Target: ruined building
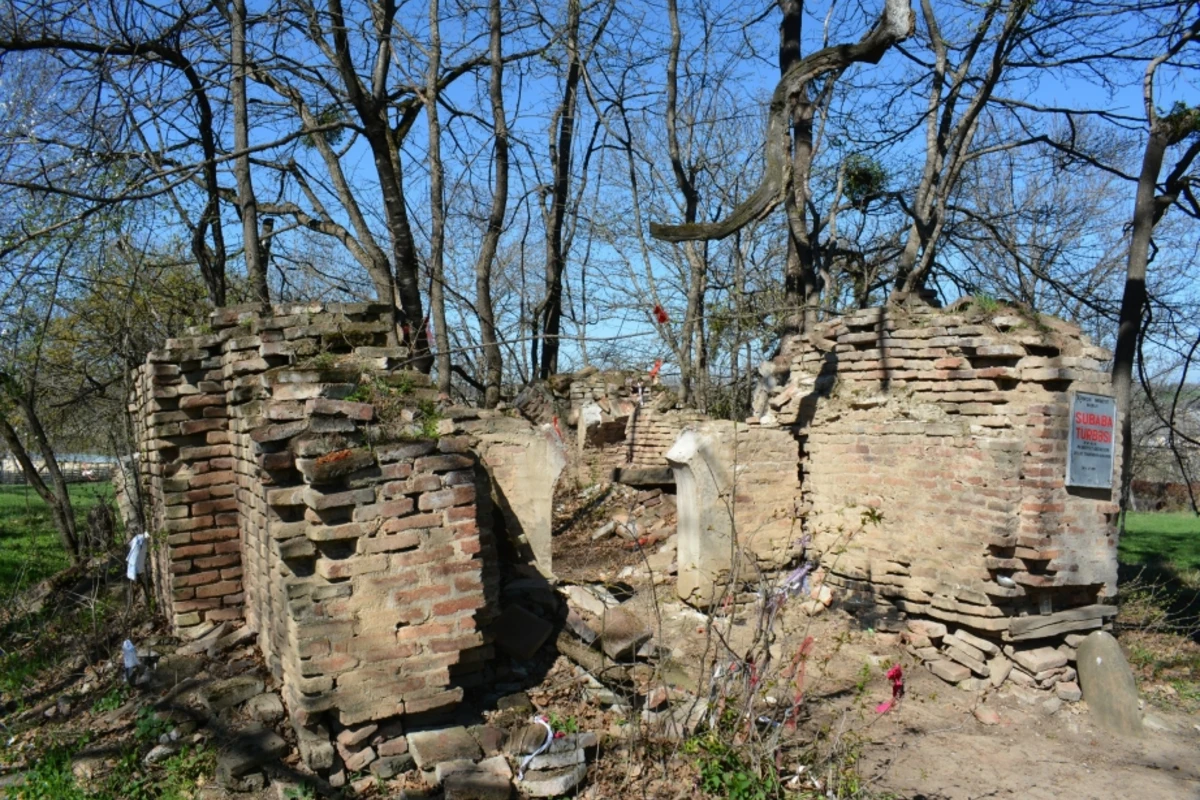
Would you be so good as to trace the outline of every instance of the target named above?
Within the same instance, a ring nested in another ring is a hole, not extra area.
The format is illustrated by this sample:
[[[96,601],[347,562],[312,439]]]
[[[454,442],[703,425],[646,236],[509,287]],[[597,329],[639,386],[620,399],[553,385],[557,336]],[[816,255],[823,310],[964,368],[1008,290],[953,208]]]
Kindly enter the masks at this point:
[[[808,337],[791,338],[763,369],[755,416],[744,422],[710,420],[680,409],[635,378],[590,372],[517,399],[523,415],[441,405],[423,377],[401,369],[407,352],[387,344],[390,323],[385,306],[343,304],[221,310],[208,331],[169,341],[138,370],[130,407],[140,439],[139,468],[153,536],[155,584],[177,632],[188,638],[223,620],[246,619],[282,691],[311,767],[320,769],[328,749],[329,728],[374,724],[400,735],[405,719],[452,708],[481,676],[492,655],[491,624],[497,614],[497,565],[501,556],[552,582],[551,521],[554,486],[570,455],[578,483],[609,479],[672,486],[679,515],[675,587],[679,597],[704,608],[725,597],[752,603],[798,568],[866,627],[904,632],[911,649],[942,677],[970,688],[1011,678],[1047,686],[1071,679],[1072,637],[1107,624],[1116,580],[1113,491],[1066,485],[1070,401],[1076,392],[1110,395],[1104,353],[1068,324],[1007,309],[871,309],[830,321]]]

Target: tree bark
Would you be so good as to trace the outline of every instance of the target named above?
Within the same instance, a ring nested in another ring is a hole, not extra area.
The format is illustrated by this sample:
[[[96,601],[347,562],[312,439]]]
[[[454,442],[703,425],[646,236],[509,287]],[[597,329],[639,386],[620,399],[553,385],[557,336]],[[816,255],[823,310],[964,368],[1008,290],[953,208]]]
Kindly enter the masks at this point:
[[[231,94],[233,118],[235,156],[233,165],[237,187],[238,204],[242,224],[244,253],[248,279],[255,301],[265,307],[270,306],[270,298],[264,252],[259,235],[258,210],[250,169],[248,120],[246,34],[246,0],[232,0],[228,9],[231,34],[231,61],[232,73]]]
[[[430,201],[431,219],[429,265],[431,277],[430,290],[430,301],[435,333],[437,382],[439,392],[449,397],[451,389],[451,357],[446,315],[444,250],[446,217],[443,163],[440,150],[441,130],[438,105],[442,52],[440,30],[440,0],[430,0],[429,11],[430,35],[429,62],[423,99],[428,125],[428,164],[430,175]]]
[[[572,160],[578,100],[578,88],[582,73],[579,48],[580,0],[568,0],[565,39],[567,66],[562,97],[550,127],[549,155],[553,168],[549,202],[543,212],[546,229],[546,255],[545,296],[538,315],[541,319],[541,358],[536,360],[539,377],[543,380],[558,372],[561,330],[563,286],[567,255],[565,251],[564,232],[571,178]]]
[[[271,294],[266,281],[266,258],[258,233],[258,201],[254,196],[254,186],[250,174],[250,111],[247,107],[246,92],[246,0],[232,0],[229,5],[229,60],[233,70],[233,82],[229,89],[230,98],[233,102],[233,146],[235,154],[233,165],[234,178],[238,184],[238,209],[241,213],[241,230],[242,248],[246,254],[246,277],[250,279],[250,288],[256,301],[265,307],[271,305]]]
[[[784,284],[786,313],[782,327],[782,333],[794,333],[812,329],[815,325],[819,300],[819,292],[814,247],[807,219],[807,207],[809,196],[809,182],[814,147],[813,126],[814,109],[810,99],[810,88],[807,82],[797,87],[793,98],[791,144],[791,172],[784,199],[789,234]],[[800,61],[803,11],[803,0],[777,0],[781,10],[779,60],[781,79]]]
[[[775,208],[783,198],[786,187],[787,165],[788,113],[794,94],[813,79],[829,72],[845,68],[852,63],[877,63],[890,47],[912,35],[915,19],[907,0],[885,0],[885,9],[878,23],[857,43],[826,47],[804,58],[793,66],[779,81],[770,102],[763,177],[759,186],[723,220],[717,222],[670,225],[651,223],[650,232],[653,237],[665,241],[712,240],[724,238]]]
[[[493,409],[499,403],[502,373],[502,357],[496,333],[491,285],[491,275],[506,212],[508,190],[509,150],[508,133],[503,97],[503,63],[501,45],[502,33],[500,0],[489,0],[490,43],[489,50],[490,71],[489,94],[492,108],[494,132],[494,181],[491,208],[479,255],[475,264],[476,286],[476,310],[479,320],[484,359],[484,407]]]
[[[64,548],[73,564],[79,563],[80,554],[73,509],[67,487],[45,432],[27,398],[10,390],[8,394],[19,409],[34,440],[44,460],[54,488],[48,486],[38,472],[14,427],[4,415],[0,413],[0,436],[20,466],[26,479],[49,508]],[[0,380],[12,387],[11,380],[0,374]]]
[[[1162,195],[1158,195],[1158,180],[1168,148],[1197,133],[1194,112],[1187,109],[1179,119],[1172,115],[1160,117],[1155,109],[1154,82],[1157,69],[1200,36],[1200,19],[1196,19],[1173,44],[1148,64],[1143,81],[1143,101],[1149,132],[1139,175],[1134,207],[1126,279],[1119,316],[1118,336],[1114,356],[1112,378],[1117,407],[1121,416],[1122,460],[1120,482],[1120,503],[1124,525],[1124,513],[1129,507],[1132,479],[1132,390],[1133,372],[1148,296],[1146,282],[1150,247],[1155,227],[1189,181],[1187,171],[1200,153],[1200,141],[1194,141],[1179,158],[1169,174]]]
[[[1114,355],[1112,379],[1117,406],[1121,413],[1122,459],[1120,486],[1121,509],[1127,508],[1132,477],[1132,414],[1131,403],[1134,360],[1147,300],[1146,278],[1149,249],[1154,227],[1156,185],[1168,144],[1166,133],[1152,128],[1143,156],[1134,207],[1132,229],[1126,278],[1119,315],[1118,334]]]

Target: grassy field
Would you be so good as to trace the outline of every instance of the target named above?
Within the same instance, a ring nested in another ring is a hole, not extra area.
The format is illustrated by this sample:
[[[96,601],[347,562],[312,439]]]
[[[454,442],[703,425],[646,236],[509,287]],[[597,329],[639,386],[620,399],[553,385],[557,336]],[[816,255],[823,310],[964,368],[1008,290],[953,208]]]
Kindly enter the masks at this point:
[[[1144,565],[1173,571],[1181,577],[1196,576],[1200,571],[1200,519],[1191,513],[1181,512],[1173,513],[1129,512],[1125,532],[1120,541],[1119,556],[1122,563],[1130,565]]]
[[[15,589],[27,587],[66,567],[69,561],[63,549],[48,509],[41,499],[31,488],[22,486],[0,486],[0,594],[10,596]],[[101,498],[110,499],[113,495],[111,485],[106,483],[72,484],[70,490],[76,517],[82,526],[86,523],[87,511]]]

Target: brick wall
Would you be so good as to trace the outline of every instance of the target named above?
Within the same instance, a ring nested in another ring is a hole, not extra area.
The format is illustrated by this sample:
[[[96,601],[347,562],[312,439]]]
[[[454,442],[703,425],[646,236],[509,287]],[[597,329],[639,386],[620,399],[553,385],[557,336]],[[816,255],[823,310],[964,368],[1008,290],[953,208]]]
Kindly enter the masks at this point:
[[[694,410],[658,410],[648,405],[637,409],[629,418],[624,445],[625,464],[641,467],[661,467],[667,465],[666,454],[684,428],[708,420],[706,416]]]
[[[295,723],[320,731],[440,710],[459,702],[464,688],[479,680],[492,652],[487,628],[498,610],[498,549],[492,528],[498,519],[521,555],[548,571],[552,488],[562,464],[563,445],[554,430],[495,412],[434,406],[436,395],[425,376],[402,371],[406,350],[388,345],[389,308],[365,304],[277,307],[267,316],[250,307],[225,309],[213,314],[212,330],[169,341],[136,371],[129,407],[139,442],[139,472],[152,539],[152,572],[157,593],[176,633],[196,638],[219,622],[245,618],[278,680]]]
[[[1027,317],[1009,309],[991,313],[872,309],[826,323],[814,345],[803,339],[788,340],[773,367],[785,380],[771,392],[766,422],[791,427],[798,437],[807,525],[830,576],[848,602],[886,627],[906,615],[926,616],[1006,638],[1012,618],[1091,606],[1111,596],[1117,579],[1114,493],[1065,487],[1069,399],[1072,391],[1112,394],[1103,363],[1110,354],[1090,344],[1075,327],[1055,319]],[[1098,628],[1103,611],[1098,610],[1081,625]]]

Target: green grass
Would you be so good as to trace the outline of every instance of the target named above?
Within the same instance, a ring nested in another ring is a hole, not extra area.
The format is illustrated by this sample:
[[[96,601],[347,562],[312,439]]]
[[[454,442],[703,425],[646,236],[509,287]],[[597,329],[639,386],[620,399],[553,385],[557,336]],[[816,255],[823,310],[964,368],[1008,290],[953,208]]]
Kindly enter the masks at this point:
[[[1142,565],[1170,570],[1180,576],[1200,571],[1200,518],[1188,512],[1129,512],[1126,521],[1126,529],[1119,546],[1119,558],[1122,563],[1130,565]]]
[[[9,597],[15,589],[28,587],[68,566],[69,559],[62,546],[47,506],[30,486],[0,486],[0,593]],[[112,499],[112,486],[107,483],[71,484],[70,491],[75,515],[80,527],[86,526],[87,511],[101,498]]]

